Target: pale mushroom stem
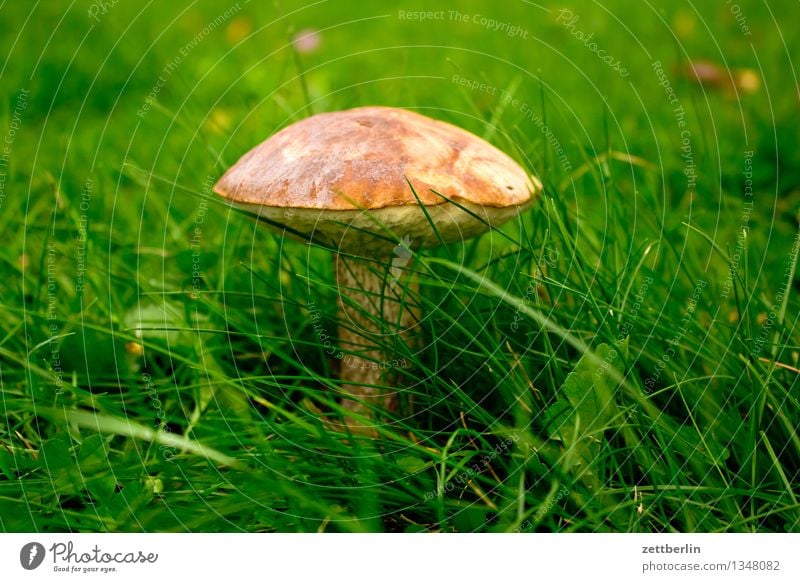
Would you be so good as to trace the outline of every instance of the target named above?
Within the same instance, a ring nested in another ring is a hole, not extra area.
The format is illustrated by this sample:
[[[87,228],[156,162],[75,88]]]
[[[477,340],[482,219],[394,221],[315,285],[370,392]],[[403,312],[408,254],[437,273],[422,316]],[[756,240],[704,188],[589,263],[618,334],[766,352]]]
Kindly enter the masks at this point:
[[[350,413],[368,418],[373,417],[376,409],[396,410],[398,405],[397,376],[404,366],[406,360],[375,346],[379,344],[391,345],[396,338],[410,346],[413,342],[412,331],[419,318],[419,309],[403,299],[404,287],[416,295],[418,281],[410,275],[407,264],[404,269],[393,268],[388,272],[379,272],[380,266],[372,263],[346,259],[338,254],[335,258],[337,283],[340,290],[339,309],[339,346],[346,354],[341,361],[340,377],[342,381],[341,390],[349,396],[342,399],[342,406]],[[358,428],[363,425],[351,414],[345,414],[345,423],[351,428]]]

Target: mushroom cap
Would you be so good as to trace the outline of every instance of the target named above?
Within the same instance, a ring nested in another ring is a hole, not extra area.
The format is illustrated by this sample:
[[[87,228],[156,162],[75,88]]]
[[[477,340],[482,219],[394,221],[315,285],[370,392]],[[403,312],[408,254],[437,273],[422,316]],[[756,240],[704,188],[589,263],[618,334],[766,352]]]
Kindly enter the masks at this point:
[[[401,237],[416,246],[432,246],[472,237],[490,228],[471,213],[496,227],[529,205],[543,188],[538,180],[529,176],[514,160],[484,140],[456,126],[403,109],[384,107],[364,107],[343,111],[319,114],[288,126],[248,152],[222,176],[213,191],[235,204],[308,237],[353,252],[370,253],[389,250]]]

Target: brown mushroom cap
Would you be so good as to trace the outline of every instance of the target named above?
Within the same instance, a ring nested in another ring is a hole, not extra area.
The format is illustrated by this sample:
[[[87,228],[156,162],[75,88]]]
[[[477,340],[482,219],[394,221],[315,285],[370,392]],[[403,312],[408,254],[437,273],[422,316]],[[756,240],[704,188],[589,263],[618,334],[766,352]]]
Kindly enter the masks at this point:
[[[319,114],[286,127],[243,156],[215,185],[214,191],[239,206],[298,231],[311,238],[325,238],[325,242],[351,252],[373,253],[387,247],[387,241],[374,236],[373,232],[389,238],[409,237],[415,246],[435,246],[441,237],[445,242],[468,238],[488,229],[486,225],[444,198],[450,199],[496,226],[514,216],[541,192],[541,184],[504,153],[482,139],[458,127],[407,110],[387,107],[365,107],[344,111]],[[434,232],[420,206],[424,205],[439,234]],[[413,184],[417,198],[407,183]]]

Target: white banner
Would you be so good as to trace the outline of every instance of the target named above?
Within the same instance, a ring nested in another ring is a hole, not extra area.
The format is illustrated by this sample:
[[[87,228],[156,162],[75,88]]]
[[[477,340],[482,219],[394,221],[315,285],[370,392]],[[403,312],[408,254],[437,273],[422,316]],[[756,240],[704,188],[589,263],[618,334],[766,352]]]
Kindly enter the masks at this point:
[[[593,580],[759,580],[800,581],[800,534],[458,534],[0,534],[0,580],[93,580],[124,581],[197,579],[202,580],[305,580],[325,582],[360,582],[426,580]]]

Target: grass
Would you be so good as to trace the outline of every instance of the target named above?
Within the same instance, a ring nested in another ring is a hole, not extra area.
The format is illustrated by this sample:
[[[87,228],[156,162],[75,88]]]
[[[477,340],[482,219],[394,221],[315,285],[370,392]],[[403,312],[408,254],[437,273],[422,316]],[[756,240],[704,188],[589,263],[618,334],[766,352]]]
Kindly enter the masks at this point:
[[[639,2],[621,1],[575,3],[570,21],[557,5],[468,3],[458,9],[469,18],[417,22],[398,13],[434,9],[423,3],[380,3],[357,9],[340,3],[254,5],[196,1],[187,7],[119,2],[101,13],[95,4],[3,3],[0,129],[6,138],[0,195],[0,531],[559,531],[563,532],[800,531],[797,252],[800,158],[797,125],[797,31],[758,0],[738,2],[750,36],[725,2],[710,8],[681,3],[656,11]],[[237,157],[287,123],[321,112],[368,104],[404,106],[467,128],[511,154],[545,182],[545,195],[522,219],[465,244],[418,252],[412,265],[421,287],[402,290],[424,312],[418,351],[388,339],[386,350],[410,361],[402,380],[415,411],[379,428],[380,438],[347,438],[326,428],[319,418],[336,413],[336,373],[319,331],[335,336],[337,293],[329,251],[299,243],[222,206],[208,188]],[[761,83],[752,91],[699,85],[680,72],[695,59],[755,72]],[[297,53],[288,42],[296,30],[316,28],[323,42],[314,53]],[[631,73],[625,77],[603,62],[580,34],[589,35]],[[492,30],[481,17],[522,27],[528,38]]]

